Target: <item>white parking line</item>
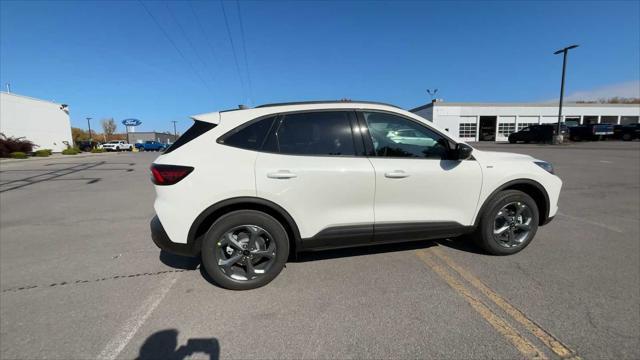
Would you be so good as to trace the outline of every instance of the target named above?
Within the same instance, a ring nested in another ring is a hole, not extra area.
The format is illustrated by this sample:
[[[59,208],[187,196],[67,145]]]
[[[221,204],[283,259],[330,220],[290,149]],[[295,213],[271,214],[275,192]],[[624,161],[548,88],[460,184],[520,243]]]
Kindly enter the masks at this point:
[[[608,230],[620,233],[624,233],[625,232],[615,227],[610,226],[606,224],[589,220],[583,218],[571,216],[563,213],[558,212],[557,215],[573,220],[578,221],[607,229]]]
[[[137,310],[134,314],[123,326],[120,331],[105,347],[97,358],[108,360],[116,359],[121,352],[160,303],[177,280],[178,275],[175,275],[167,284],[154,293],[148,298],[144,302]]]

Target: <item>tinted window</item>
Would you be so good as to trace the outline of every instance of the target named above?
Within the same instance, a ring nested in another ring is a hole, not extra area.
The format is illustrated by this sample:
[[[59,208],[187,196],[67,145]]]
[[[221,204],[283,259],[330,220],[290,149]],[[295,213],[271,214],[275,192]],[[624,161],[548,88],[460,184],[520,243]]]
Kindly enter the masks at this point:
[[[435,158],[440,159],[446,158],[448,149],[448,143],[446,139],[426,127],[421,125],[416,122],[399,116],[386,113],[370,112],[363,112],[371,136],[376,156],[389,157]],[[407,133],[411,134],[410,136],[402,135]]]
[[[310,112],[284,115],[280,125],[275,134],[273,141],[268,141],[264,149],[270,148],[274,141],[278,152],[285,154],[308,155],[355,155],[354,144],[349,116],[349,112],[339,111],[329,111],[325,112]]]
[[[260,148],[263,142],[265,137],[270,129],[275,117],[269,117],[249,124],[248,126],[240,127],[233,133],[225,137],[223,142],[224,144],[250,150],[256,150]]]
[[[194,124],[183,134],[177,139],[175,143],[168,148],[164,153],[169,153],[203,134],[212,129],[217,125],[211,123],[200,121],[194,121]]]

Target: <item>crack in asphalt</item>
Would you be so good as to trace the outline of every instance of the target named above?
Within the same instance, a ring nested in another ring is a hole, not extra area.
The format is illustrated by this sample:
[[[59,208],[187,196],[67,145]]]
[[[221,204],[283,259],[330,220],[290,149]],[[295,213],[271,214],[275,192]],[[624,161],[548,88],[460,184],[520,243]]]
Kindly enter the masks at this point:
[[[46,285],[29,285],[25,286],[13,287],[1,290],[0,293],[18,292],[28,290],[39,288],[48,288],[68,286],[81,284],[102,282],[103,281],[123,279],[139,277],[144,276],[155,276],[172,273],[177,273],[191,271],[195,271],[199,269],[177,269],[175,270],[166,270],[154,272],[148,272],[124,275],[116,275],[108,277],[99,278],[94,280],[83,280],[65,281],[53,283]]]

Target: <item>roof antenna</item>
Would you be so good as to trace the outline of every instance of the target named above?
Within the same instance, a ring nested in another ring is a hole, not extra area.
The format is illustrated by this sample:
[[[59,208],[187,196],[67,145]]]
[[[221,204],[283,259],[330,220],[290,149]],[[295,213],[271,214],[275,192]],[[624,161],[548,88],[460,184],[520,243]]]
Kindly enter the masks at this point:
[[[241,110],[247,109],[249,108],[245,105],[243,104],[239,104],[241,105],[238,105],[238,108]]]
[[[7,93],[11,93],[10,84],[11,83],[6,83],[6,91]]]
[[[426,90],[429,95],[430,95],[432,103],[434,100],[435,96],[438,91],[437,87],[436,89],[432,90],[428,89]]]

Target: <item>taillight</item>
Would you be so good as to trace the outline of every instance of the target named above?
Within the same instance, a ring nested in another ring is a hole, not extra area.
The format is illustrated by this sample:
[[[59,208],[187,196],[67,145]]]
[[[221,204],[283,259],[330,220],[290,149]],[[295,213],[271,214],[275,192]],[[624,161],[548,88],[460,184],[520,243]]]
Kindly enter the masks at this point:
[[[150,168],[152,175],[152,182],[157,185],[172,185],[180,181],[186,177],[190,173],[195,169],[193,167],[185,166],[172,165],[156,164],[152,164]]]

